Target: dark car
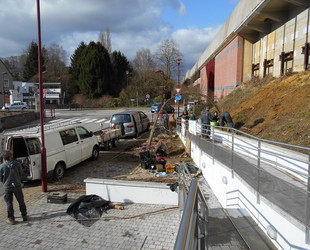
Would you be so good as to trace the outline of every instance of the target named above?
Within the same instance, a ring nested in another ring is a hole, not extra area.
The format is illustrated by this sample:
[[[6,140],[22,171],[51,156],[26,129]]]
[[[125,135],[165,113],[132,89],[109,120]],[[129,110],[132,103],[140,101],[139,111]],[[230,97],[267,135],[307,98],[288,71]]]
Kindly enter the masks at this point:
[[[154,113],[158,113],[161,108],[161,103],[154,103],[151,108],[151,112]],[[167,104],[166,104],[164,108],[164,110],[168,113],[174,113],[174,109],[171,105]]]

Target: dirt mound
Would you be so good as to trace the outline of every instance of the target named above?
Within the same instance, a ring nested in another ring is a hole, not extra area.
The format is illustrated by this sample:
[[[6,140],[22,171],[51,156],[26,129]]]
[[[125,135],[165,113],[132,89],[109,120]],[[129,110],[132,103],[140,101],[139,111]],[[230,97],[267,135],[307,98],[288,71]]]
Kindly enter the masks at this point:
[[[222,111],[228,110],[232,116],[237,128],[245,132],[258,137],[270,140],[278,141],[291,144],[310,147],[310,106],[309,102],[310,98],[310,72],[306,71],[285,76],[270,81],[266,83],[266,79],[260,81],[251,82],[243,84],[219,103]]]

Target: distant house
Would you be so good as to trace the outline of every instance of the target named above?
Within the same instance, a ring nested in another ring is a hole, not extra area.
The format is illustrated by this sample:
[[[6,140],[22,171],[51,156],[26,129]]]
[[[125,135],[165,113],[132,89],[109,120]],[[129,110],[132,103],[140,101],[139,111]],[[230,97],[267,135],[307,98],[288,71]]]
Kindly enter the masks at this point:
[[[10,99],[10,103],[16,102],[17,101],[21,101],[26,102],[29,106],[34,107],[39,100],[39,85],[38,83],[26,82],[14,81],[13,84],[13,88],[9,91],[11,92]],[[50,104],[57,105],[62,104],[62,98],[61,83],[59,82],[55,82],[53,83],[43,83],[43,93],[44,103],[46,104]]]
[[[11,92],[10,99],[10,103],[13,103],[18,101],[22,101],[27,103],[31,107],[35,105],[36,96],[38,92],[38,84],[36,83],[26,82],[14,81],[13,84],[13,88],[9,91]]]
[[[45,104],[49,104],[56,105],[63,104],[62,92],[61,87],[61,83],[59,82],[51,82],[47,83],[43,83],[43,95],[45,102]]]
[[[13,89],[13,78],[11,73],[1,59],[0,60],[0,74],[1,72],[0,79],[0,99],[1,97],[0,103],[1,107],[5,105],[6,104],[10,103],[10,90]]]

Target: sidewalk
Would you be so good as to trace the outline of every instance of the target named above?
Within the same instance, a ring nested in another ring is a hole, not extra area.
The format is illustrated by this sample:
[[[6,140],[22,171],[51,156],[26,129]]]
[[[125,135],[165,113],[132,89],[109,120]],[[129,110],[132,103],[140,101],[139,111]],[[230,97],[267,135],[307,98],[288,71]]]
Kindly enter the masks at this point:
[[[181,214],[178,208],[164,210],[170,206],[161,205],[125,204],[125,210],[111,209],[98,220],[84,221],[85,226],[75,220],[70,216],[65,213],[69,203],[82,194],[70,193],[68,195],[69,202],[62,204],[47,203],[47,194],[36,202],[28,206],[29,221],[25,223],[21,222],[21,216],[15,219],[20,222],[15,225],[7,225],[2,213],[0,224],[2,230],[0,231],[1,244],[0,249],[173,249],[181,217]],[[16,216],[19,208],[15,206]],[[160,211],[155,213],[150,212]]]

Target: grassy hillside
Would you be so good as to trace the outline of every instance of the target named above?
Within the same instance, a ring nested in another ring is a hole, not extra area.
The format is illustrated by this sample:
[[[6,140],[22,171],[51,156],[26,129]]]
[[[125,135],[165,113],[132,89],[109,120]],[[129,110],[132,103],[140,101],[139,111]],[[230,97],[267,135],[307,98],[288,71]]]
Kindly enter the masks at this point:
[[[240,86],[229,95],[220,101],[218,105],[222,111],[230,111],[237,128],[247,133],[262,138],[302,146],[310,147],[310,71],[305,72],[295,73],[275,79],[254,80]]]

